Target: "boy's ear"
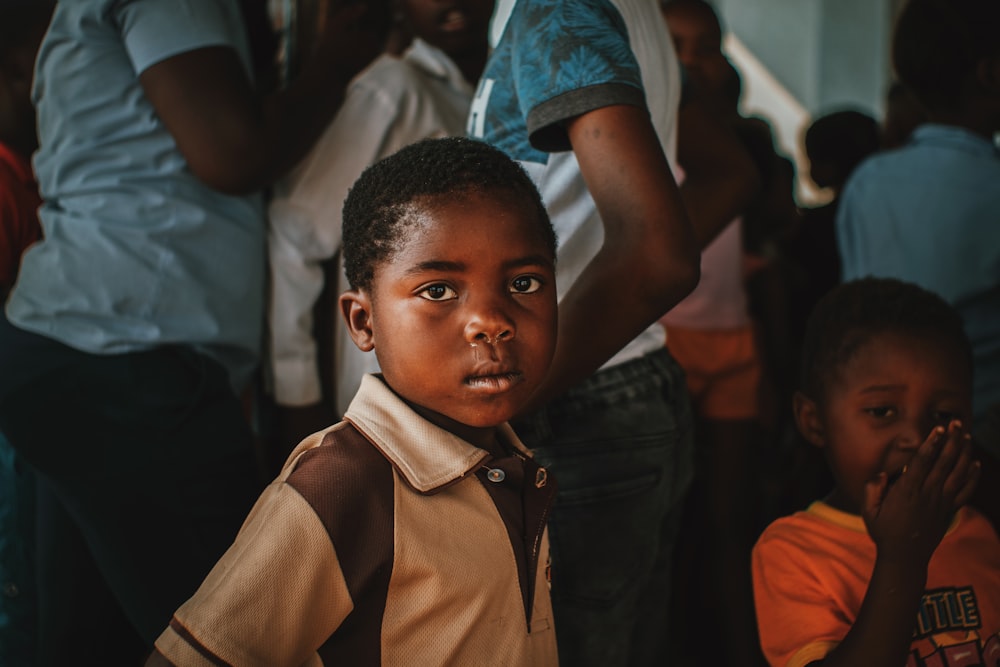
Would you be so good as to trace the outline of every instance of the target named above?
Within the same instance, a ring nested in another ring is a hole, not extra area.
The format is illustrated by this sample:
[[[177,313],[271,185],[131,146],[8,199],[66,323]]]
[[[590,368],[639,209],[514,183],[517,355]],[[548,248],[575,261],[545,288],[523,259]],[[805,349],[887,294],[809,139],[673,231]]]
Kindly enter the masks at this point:
[[[359,349],[365,352],[373,350],[375,346],[375,340],[372,322],[371,298],[365,290],[350,290],[343,293],[339,298],[341,312],[346,322],[351,338]]]
[[[793,410],[796,426],[803,437],[813,445],[820,448],[826,447],[825,432],[818,407],[815,401],[797,390],[793,397]]]

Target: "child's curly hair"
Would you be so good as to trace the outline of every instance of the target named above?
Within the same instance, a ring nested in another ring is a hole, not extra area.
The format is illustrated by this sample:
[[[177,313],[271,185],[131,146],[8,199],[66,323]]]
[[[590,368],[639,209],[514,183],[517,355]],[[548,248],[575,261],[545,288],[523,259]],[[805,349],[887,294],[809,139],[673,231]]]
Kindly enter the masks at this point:
[[[884,333],[898,333],[906,336],[927,337],[956,347],[968,361],[970,373],[973,365],[971,345],[965,333],[962,320],[958,312],[938,295],[913,284],[894,279],[869,277],[849,282],[834,288],[818,302],[809,319],[803,344],[801,390],[813,400],[822,401],[829,386],[862,345],[876,335]]]
[[[376,265],[390,258],[400,245],[404,229],[413,222],[414,206],[438,200],[458,199],[467,194],[500,191],[512,206],[526,207],[536,213],[539,234],[555,258],[556,244],[555,233],[538,191],[524,170],[503,152],[481,141],[458,137],[425,140],[404,148],[365,170],[350,191],[343,207],[343,253],[346,275],[352,289],[370,289]]]

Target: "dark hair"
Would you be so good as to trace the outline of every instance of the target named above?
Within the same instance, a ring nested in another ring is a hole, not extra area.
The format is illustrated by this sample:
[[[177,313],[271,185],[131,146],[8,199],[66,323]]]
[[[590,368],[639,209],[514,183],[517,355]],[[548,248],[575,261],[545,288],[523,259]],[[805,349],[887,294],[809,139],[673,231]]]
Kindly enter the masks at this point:
[[[702,12],[703,16],[714,22],[721,36],[724,30],[720,17],[713,5],[705,0],[660,0],[660,7],[662,12],[670,11],[675,8],[688,8]]]
[[[343,207],[343,255],[347,279],[353,289],[370,288],[376,264],[389,259],[400,246],[404,229],[412,220],[413,207],[437,198],[456,198],[466,194],[499,191],[512,195],[512,206],[526,207],[536,214],[539,234],[555,258],[556,248],[555,234],[539,193],[525,171],[503,152],[481,141],[458,137],[425,140],[406,147],[366,169],[349,192]]]
[[[806,153],[811,162],[828,162],[834,164],[846,180],[847,175],[864,159],[879,149],[879,123],[870,115],[854,110],[841,110],[821,116],[810,125],[805,134],[804,141]]]
[[[973,364],[971,345],[965,333],[961,317],[956,310],[936,294],[913,284],[894,279],[868,277],[843,284],[830,291],[816,305],[808,321],[803,343],[801,391],[814,400],[822,401],[831,382],[863,345],[878,334],[895,333],[915,337],[930,337],[956,347],[968,361],[970,372]]]
[[[982,59],[1000,53],[1000,4],[994,0],[910,0],[901,13],[896,24],[892,47],[893,61],[897,76],[921,104],[931,109],[951,109],[960,102],[960,95],[968,75],[972,73]]]

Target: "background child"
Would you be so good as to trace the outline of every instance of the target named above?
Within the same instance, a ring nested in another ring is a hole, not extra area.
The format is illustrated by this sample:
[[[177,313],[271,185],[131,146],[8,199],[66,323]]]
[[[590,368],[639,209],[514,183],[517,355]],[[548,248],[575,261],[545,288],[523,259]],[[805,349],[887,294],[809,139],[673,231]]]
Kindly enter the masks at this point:
[[[1000,648],[1000,541],[990,521],[966,504],[980,475],[967,430],[972,414],[972,356],[959,315],[939,297],[916,286],[895,280],[869,278],[838,287],[820,301],[807,328],[804,350],[802,391],[795,396],[795,420],[805,439],[824,451],[836,486],[831,494],[806,510],[773,522],[755,545],[753,563],[755,597],[762,646],[771,665],[923,665],[988,664],[985,654]],[[969,659],[959,663],[952,659],[961,652]]]
[[[552,357],[556,336],[555,237],[540,197],[523,171],[502,153],[482,143],[464,139],[440,139],[412,145],[363,172],[344,205],[344,256],[351,289],[340,300],[353,339],[361,349],[375,350],[383,374],[366,376],[343,421],[304,440],[256,505],[236,541],[193,598],[180,608],[158,641],[152,665],[165,656],[177,665],[212,655],[229,664],[292,665],[320,659],[326,664],[476,664],[556,665],[556,649],[546,576],[548,549],[544,529],[555,486],[506,424],[542,381]]]

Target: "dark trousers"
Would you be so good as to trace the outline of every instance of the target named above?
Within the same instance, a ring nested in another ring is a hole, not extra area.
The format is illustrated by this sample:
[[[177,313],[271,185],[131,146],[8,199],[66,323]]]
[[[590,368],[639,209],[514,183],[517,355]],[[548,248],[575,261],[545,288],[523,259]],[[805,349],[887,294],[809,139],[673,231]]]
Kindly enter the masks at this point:
[[[668,638],[672,561],[684,500],[693,476],[693,429],[691,408],[683,372],[665,349],[599,372],[531,416],[511,424],[522,441],[534,450],[537,462],[551,470],[558,481],[558,491],[549,523],[552,563],[552,599],[561,664],[577,667],[602,666],[640,667],[672,664],[674,653]]]
[[[186,346],[173,345],[135,353],[105,356],[83,353],[48,338],[17,329],[0,316],[0,431],[37,473],[39,630],[40,664],[135,664],[167,625],[174,610],[191,595],[233,539],[262,486],[254,458],[252,436],[222,366]]]

